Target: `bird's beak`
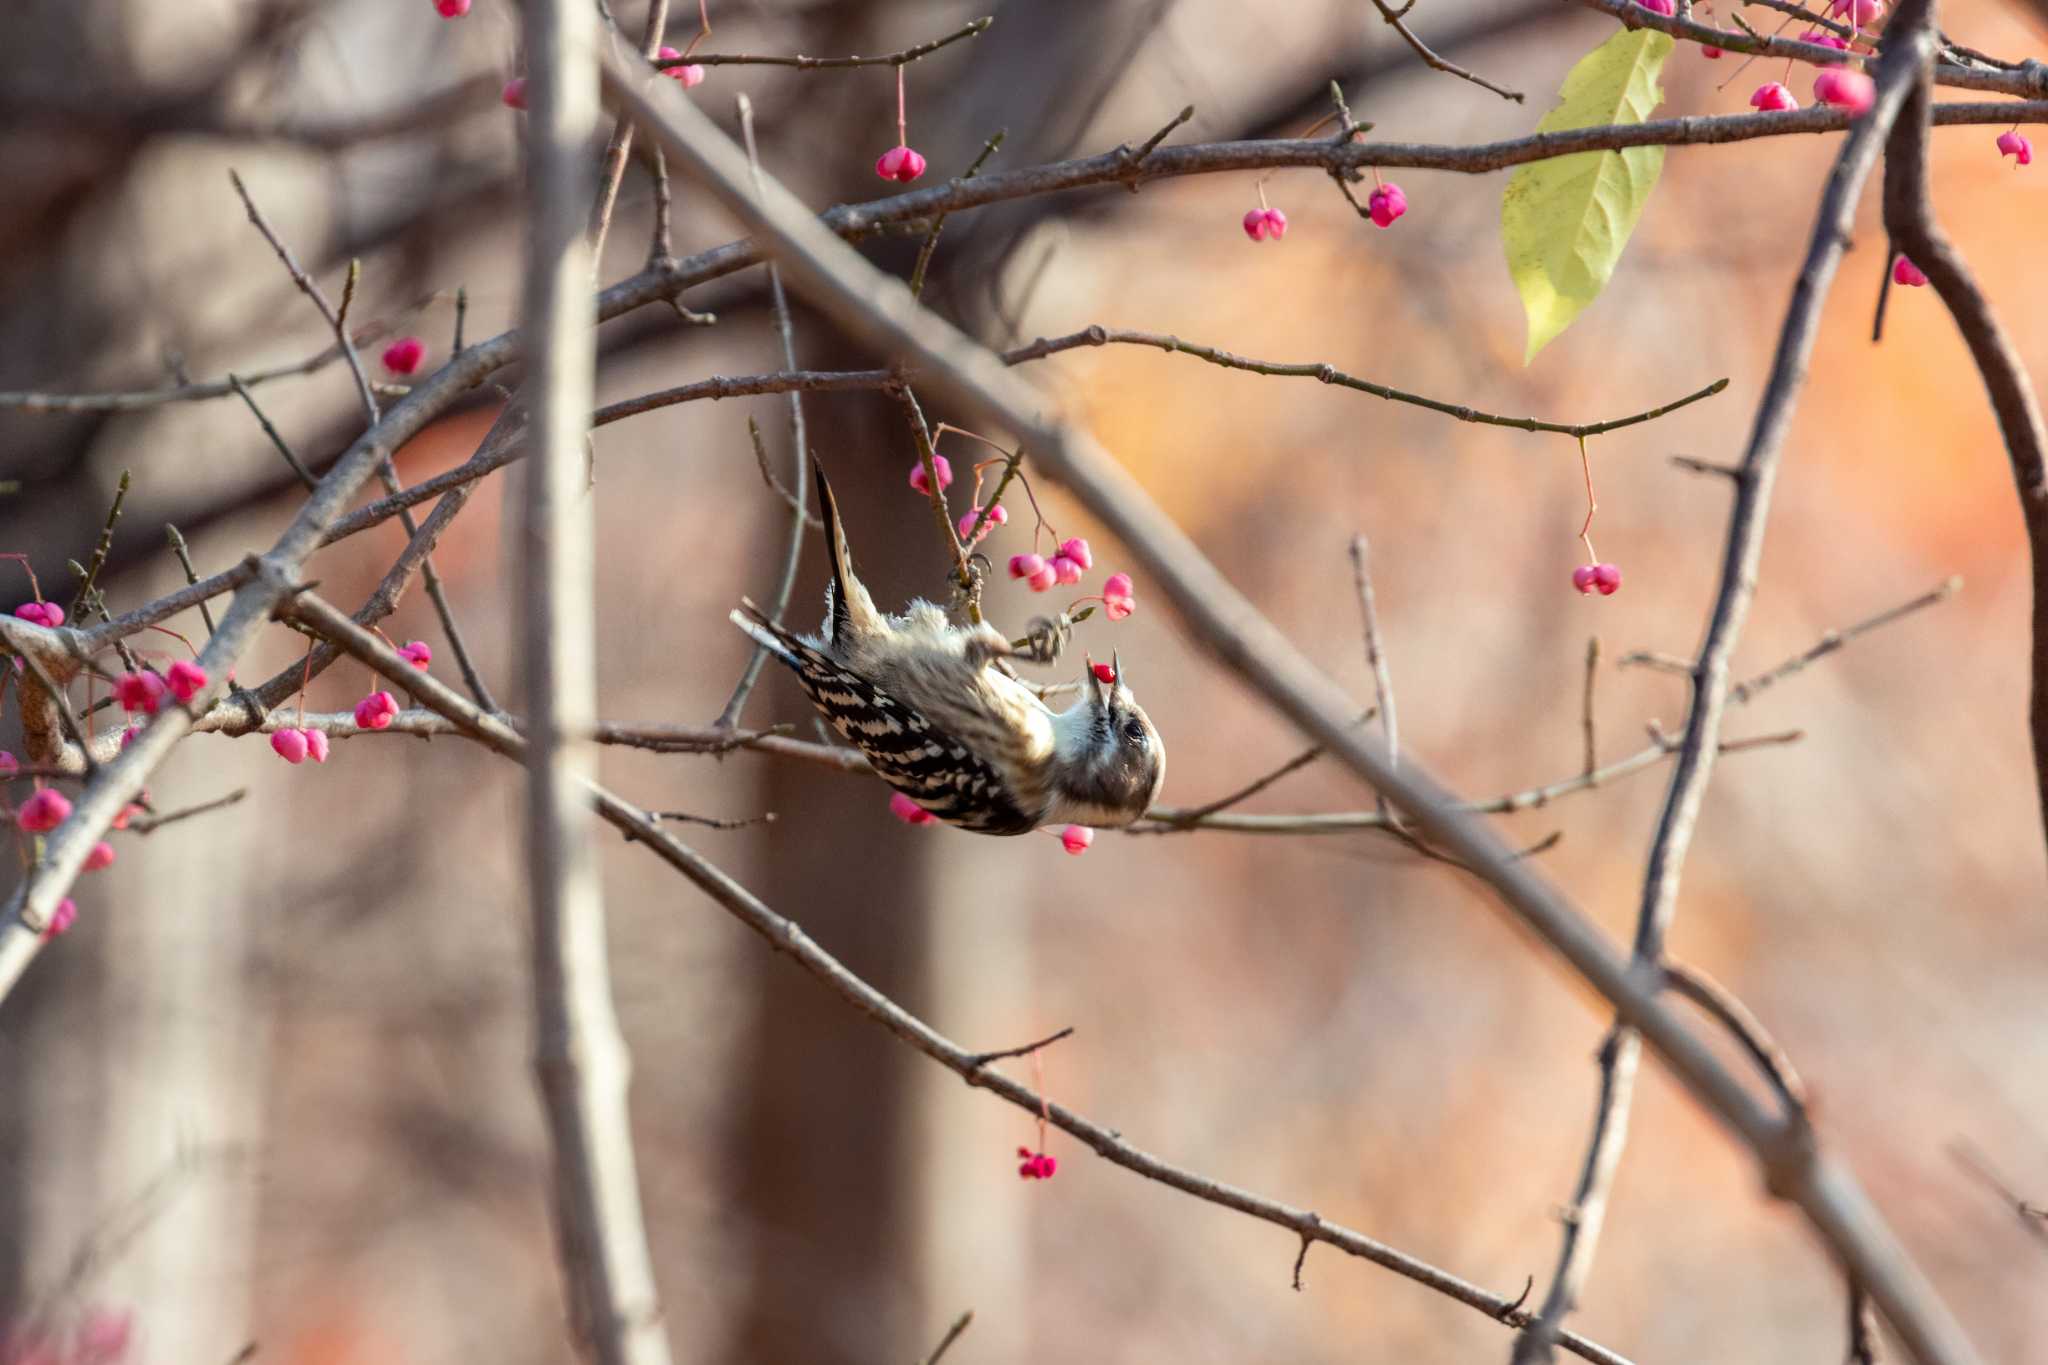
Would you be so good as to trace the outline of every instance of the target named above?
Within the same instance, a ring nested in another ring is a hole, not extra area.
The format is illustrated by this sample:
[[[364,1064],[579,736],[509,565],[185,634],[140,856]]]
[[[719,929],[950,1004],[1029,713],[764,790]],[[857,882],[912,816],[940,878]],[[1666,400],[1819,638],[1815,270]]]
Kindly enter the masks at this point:
[[[1085,681],[1096,704],[1106,707],[1108,703],[1108,693],[1093,664],[1092,657],[1084,655]]]
[[[1120,687],[1127,687],[1125,677],[1120,662],[1120,653],[1113,650],[1112,659],[1112,670],[1115,686]]]

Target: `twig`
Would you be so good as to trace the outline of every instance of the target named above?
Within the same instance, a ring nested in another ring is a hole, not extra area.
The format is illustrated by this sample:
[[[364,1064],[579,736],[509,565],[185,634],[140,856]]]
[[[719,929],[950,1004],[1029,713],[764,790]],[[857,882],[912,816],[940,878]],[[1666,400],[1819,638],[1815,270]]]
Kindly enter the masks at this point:
[[[1809,246],[1785,316],[1771,372],[1737,477],[1716,601],[1692,672],[1693,694],[1672,777],[1653,834],[1638,912],[1632,958],[1638,969],[1657,967],[1676,908],[1679,879],[1716,757],[1727,702],[1729,663],[1753,598],[1774,479],[1816,338],[1821,308],[1850,236],[1857,197],[1893,124],[1932,54],[1928,0],[1905,0],[1892,14],[1875,105],[1852,129],[1822,196]],[[1538,1323],[1517,1342],[1514,1365],[1533,1365],[1551,1359],[1550,1335],[1575,1306],[1597,1248],[1600,1223],[1627,1130],[1632,1077],[1638,1053],[1626,1021],[1616,1016],[1617,1045],[1603,1051],[1599,1101],[1575,1202],[1584,1224],[1569,1225]],[[1900,1301],[1865,1278],[1921,1361],[1970,1359],[1973,1353],[1959,1329],[1939,1311],[1901,1319]],[[1804,1120],[1792,1115],[1781,1121],[1791,1132],[1804,1132]]]
[[[1754,1059],[1783,1102],[1789,1115],[1805,1110],[1808,1092],[1789,1056],[1744,1003],[1703,971],[1667,959],[1661,965],[1666,987],[1701,1008],[1725,1028]]]
[[[1163,834],[1199,829],[1251,834],[1324,835],[1394,827],[1397,822],[1389,812],[1374,811],[1273,815],[1221,814],[1221,808],[1243,798],[1236,793],[1218,806],[1218,814],[1206,814],[1207,807],[1190,810],[1157,806],[1126,831],[1133,834]],[[1629,776],[1674,756],[1675,744],[1667,740],[1657,742],[1629,757],[1588,773],[1478,801],[1453,803],[1451,810],[1478,815],[1506,814],[1541,808],[1560,798]],[[1722,753],[1798,742],[1804,735],[1799,731],[1788,731],[1723,742]]]
[[[936,469],[936,457],[929,428],[916,398],[908,385],[899,383],[891,388],[903,407],[914,438],[920,464],[927,479],[928,497],[937,530],[948,553],[955,561],[954,571],[957,584],[963,593],[972,592],[975,580],[964,546],[957,534]]]
[[[1738,467],[1685,455],[1672,455],[1670,458],[1672,463],[1691,472],[1734,479],[1739,478],[1742,473]]]
[[[131,817],[127,830],[140,835],[146,835],[168,824],[209,813],[238,804],[247,796],[247,788],[242,788],[210,801],[158,814]]]
[[[1878,1365],[1877,1326],[1872,1305],[1862,1286],[1851,1278],[1847,1301],[1848,1335],[1847,1365]]]
[[[823,530],[823,520],[811,513],[796,494],[785,488],[769,466],[768,456],[757,422],[750,416],[748,420],[749,435],[757,466],[765,486],[775,493],[792,512],[803,517],[805,524],[814,530]]]
[[[100,535],[69,608],[69,614],[76,615],[91,593],[110,552],[115,528],[121,514],[123,504],[130,487],[130,471],[123,469]]]
[[[963,1312],[951,1325],[931,1352],[923,1358],[921,1365],[936,1365],[973,1322],[974,1312],[970,1309]]]
[[[293,472],[309,490],[316,486],[317,480],[301,461],[256,401],[245,382],[231,372],[227,378],[228,385],[242,400],[259,423],[265,434]]]
[[[1987,1158],[1967,1141],[1958,1140],[1950,1146],[1951,1155],[1992,1190],[2003,1204],[2013,1211],[2026,1231],[2044,1246],[2048,1248],[2048,1206],[2030,1202],[2010,1188],[1991,1166]]]
[[[920,246],[910,278],[909,287],[913,297],[921,297],[926,281],[928,269],[935,253],[940,234],[945,224],[947,215],[939,214],[934,217]],[[1006,130],[999,130],[985,142],[981,151],[957,180],[961,182],[973,179],[987,161],[1000,147],[1006,135]],[[792,360],[790,367],[795,368]]]
[[[943,37],[887,54],[876,56],[812,57],[802,55],[698,54],[654,61],[654,65],[663,68],[692,63],[702,65],[743,64],[787,66],[806,70],[876,66],[901,66],[915,61],[954,43],[980,35],[994,23],[993,15],[972,21],[962,28]]]
[[[1599,638],[1591,635],[1587,644],[1582,701],[1582,728],[1584,743],[1584,758],[1583,775],[1590,779],[1596,771],[1596,741],[1594,697],[1597,668],[1601,652]]]
[[[1045,1037],[1030,1043],[1000,1050],[972,1055],[970,1059],[970,1071],[978,1071],[996,1061],[1028,1056],[1065,1039],[1075,1033],[1075,1026],[1067,1026]]]
[[[1946,600],[1961,589],[1964,580],[1959,576],[1953,576],[1926,593],[1842,629],[1827,631],[1815,645],[1769,670],[1729,688],[1730,699],[1745,704],[1754,695],[1840,649],[1858,637],[1910,614]]]
[[[781,571],[768,619],[779,623],[788,608],[800,564],[802,547],[811,518],[806,507],[809,487],[805,417],[800,392],[792,388],[788,393],[793,488],[787,493],[791,517]],[[792,319],[779,268],[771,261],[768,270],[773,322],[785,367],[792,372],[797,368]],[[736,723],[767,659],[767,649],[756,643],[716,723],[723,727]],[[755,137],[752,101],[742,93],[737,101],[750,172],[758,193],[761,173]],[[770,477],[757,425],[749,418],[749,429],[764,477]]]
[[[1380,641],[1375,601],[1369,566],[1369,545],[1363,533],[1355,533],[1349,547],[1354,571],[1354,584],[1360,605],[1368,664],[1373,675],[1380,721],[1386,739],[1388,767],[1393,769],[1399,765],[1398,729],[1389,666]]]
[[[792,285],[848,332],[884,354],[904,356],[974,419],[1014,434],[1048,478],[1058,481],[1121,542],[1181,614],[1183,625],[1353,772],[1381,791],[1425,835],[1474,871],[1527,927],[1543,939],[1653,1045],[1691,1095],[1718,1115],[1754,1154],[1772,1190],[1797,1202],[1840,1261],[1866,1284],[1890,1320],[1928,1365],[1962,1365],[1975,1355],[1940,1299],[1920,1275],[1854,1177],[1810,1137],[1765,1108],[1589,921],[1482,822],[1450,809],[1450,796],[1411,763],[1396,771],[1349,727],[1349,701],[1209,563],[1139,485],[1093,439],[1047,415],[1045,402],[990,354],[912,300],[772,179],[758,198],[749,191],[743,153],[677,90],[661,90],[608,53],[598,54],[606,91],[780,261]],[[1877,148],[1869,130],[1889,121],[1903,92],[1893,83],[1851,131],[1847,147],[1864,166]],[[1842,229],[1824,214],[1829,240]],[[960,190],[987,186],[988,176]]]
[[[1172,825],[1177,828],[1191,828],[1203,824],[1208,817],[1241,803],[1281,779],[1313,762],[1324,753],[1323,745],[1315,745],[1305,750],[1238,790],[1199,807],[1175,813],[1170,817],[1156,810],[1148,813],[1146,819]],[[1140,828],[1133,831],[1141,833],[1154,831]]]
[[[1526,102],[1524,94],[1500,86],[1454,63],[1445,60],[1430,49],[1404,22],[1405,8],[1397,12],[1383,0],[1372,1],[1386,23],[1395,29],[1428,67],[1463,79],[1518,104]]]
[[[1129,344],[1189,355],[1219,366],[1269,376],[1313,378],[1325,384],[1352,389],[1392,401],[1416,405],[1467,422],[1514,428],[1531,432],[1555,433],[1581,439],[1651,421],[1724,391],[1729,381],[1723,378],[1681,398],[1643,412],[1595,423],[1567,424],[1526,417],[1504,416],[1382,385],[1347,374],[1326,363],[1294,363],[1257,360],[1162,334],[1096,326],[1057,339],[1044,338],[1006,353],[1003,358],[1009,365],[1084,346]]]
[[[593,746],[581,739],[594,725],[593,514],[582,474],[595,365],[594,314],[587,289],[593,254],[581,222],[595,186],[584,148],[596,131],[599,103],[587,52],[602,46],[585,0],[527,0],[524,27],[532,99],[525,142],[527,249],[522,314],[527,330],[533,461],[526,487],[522,644],[529,698],[527,820],[536,1070],[550,1137],[558,1261],[577,1334],[597,1365],[668,1365],[670,1354],[642,1216],[627,1101],[630,1064],[610,990],[602,887],[585,794],[596,769]],[[423,695],[426,677],[406,682]]]
[[[651,821],[674,820],[698,825],[716,830],[729,831],[775,822],[778,816],[772,811],[751,817],[723,818],[706,817],[682,811],[648,811],[648,815]]]

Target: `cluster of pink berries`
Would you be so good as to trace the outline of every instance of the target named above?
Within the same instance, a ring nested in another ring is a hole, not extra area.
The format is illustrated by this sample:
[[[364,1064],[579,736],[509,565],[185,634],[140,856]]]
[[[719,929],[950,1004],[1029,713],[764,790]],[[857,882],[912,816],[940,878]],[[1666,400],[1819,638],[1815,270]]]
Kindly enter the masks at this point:
[[[167,693],[181,702],[188,702],[206,686],[209,677],[203,667],[190,661],[180,660],[172,663],[162,675],[152,669],[124,673],[114,681],[114,696],[126,713],[158,714]]]
[[[1621,586],[1621,573],[1616,565],[1606,562],[1595,564],[1583,565],[1575,569],[1572,575],[1572,584],[1582,594],[1589,594],[1596,590],[1602,595],[1612,595]]]
[[[356,704],[353,711],[353,718],[358,727],[367,730],[382,730],[388,728],[399,713],[400,707],[390,691],[378,690],[365,697]]]
[[[1284,237],[1288,224],[1286,216],[1281,210],[1262,206],[1248,211],[1243,218],[1243,230],[1251,241],[1258,242],[1270,239],[1277,241]]]
[[[1022,1161],[1018,1169],[1019,1177],[1026,1180],[1050,1180],[1055,1174],[1058,1166],[1057,1159],[1042,1151],[1034,1153],[1027,1147],[1018,1147],[1017,1152]]]
[[[314,728],[294,728],[280,729],[272,734],[270,744],[274,751],[288,763],[297,766],[310,757],[315,763],[326,763],[330,753],[330,738],[325,732]]]
[[[986,521],[982,517],[983,508],[976,507],[963,516],[958,523],[959,536],[964,543],[973,544],[983,539],[997,527],[1006,524],[1008,519],[1007,509],[999,503],[987,509]],[[980,531],[976,531],[976,524],[980,522]],[[922,473],[921,466],[917,472]]]
[[[2030,165],[2032,157],[2031,141],[2014,128],[1999,136],[1996,143],[2000,154],[2014,157],[2015,168]]]
[[[32,624],[54,629],[62,626],[66,618],[63,608],[56,603],[38,600],[21,604],[13,611],[16,617]]]
[[[1011,558],[1008,569],[1011,577],[1024,580],[1034,593],[1045,591],[1056,585],[1072,585],[1080,582],[1085,572],[1092,567],[1092,554],[1085,539],[1075,537],[1062,542],[1055,554],[1048,559],[1034,553],[1019,554]]]

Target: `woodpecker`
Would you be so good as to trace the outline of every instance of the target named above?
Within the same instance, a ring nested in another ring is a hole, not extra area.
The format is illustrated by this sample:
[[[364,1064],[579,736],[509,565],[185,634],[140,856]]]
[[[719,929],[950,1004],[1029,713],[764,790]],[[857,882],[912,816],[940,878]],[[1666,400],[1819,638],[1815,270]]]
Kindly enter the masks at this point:
[[[830,483],[819,469],[816,481],[832,577],[827,589],[825,618],[816,636],[800,636],[769,620],[750,600],[730,614],[733,622],[792,670],[818,710],[841,736],[858,748],[887,783],[943,822],[986,835],[1021,835],[1049,822],[1122,828],[1146,813],[1164,780],[1165,756],[1160,736],[1128,687],[1119,658],[1113,657],[1110,682],[1088,667],[1078,703],[1057,713],[1000,662],[1015,652],[1008,639],[986,623],[959,627],[931,602],[915,599],[898,615],[883,614],[857,575]]]

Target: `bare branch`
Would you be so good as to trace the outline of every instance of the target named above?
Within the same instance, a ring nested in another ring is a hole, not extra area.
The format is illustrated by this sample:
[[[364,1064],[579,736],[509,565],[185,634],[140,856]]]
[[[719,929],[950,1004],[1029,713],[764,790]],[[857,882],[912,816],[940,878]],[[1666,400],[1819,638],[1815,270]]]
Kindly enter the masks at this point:
[[[521,313],[527,330],[534,457],[526,488],[522,644],[529,700],[527,862],[531,901],[535,1064],[551,1140],[558,1261],[579,1343],[595,1365],[668,1365],[670,1354],[643,1223],[628,1112],[630,1061],[612,1003],[601,882],[584,793],[597,768],[586,735],[595,722],[594,535],[583,470],[595,366],[595,320],[588,289],[593,259],[581,222],[596,185],[583,149],[595,133],[600,108],[590,57],[600,46],[595,17],[585,0],[526,0],[524,24],[531,100],[526,149],[527,260]]]
[[[698,54],[654,61],[657,69],[693,63],[701,65],[745,64],[786,66],[804,70],[835,69],[874,66],[902,66],[920,59],[955,43],[978,36],[994,23],[993,15],[975,20],[946,36],[894,52],[877,56],[811,57],[802,55]]]
[[[1403,17],[1412,3],[1397,12],[1383,0],[1371,0],[1384,21],[1400,35],[1428,67],[1463,79],[1515,103],[1525,103],[1525,95],[1495,84],[1460,66],[1444,59],[1429,48],[1406,24]]]

